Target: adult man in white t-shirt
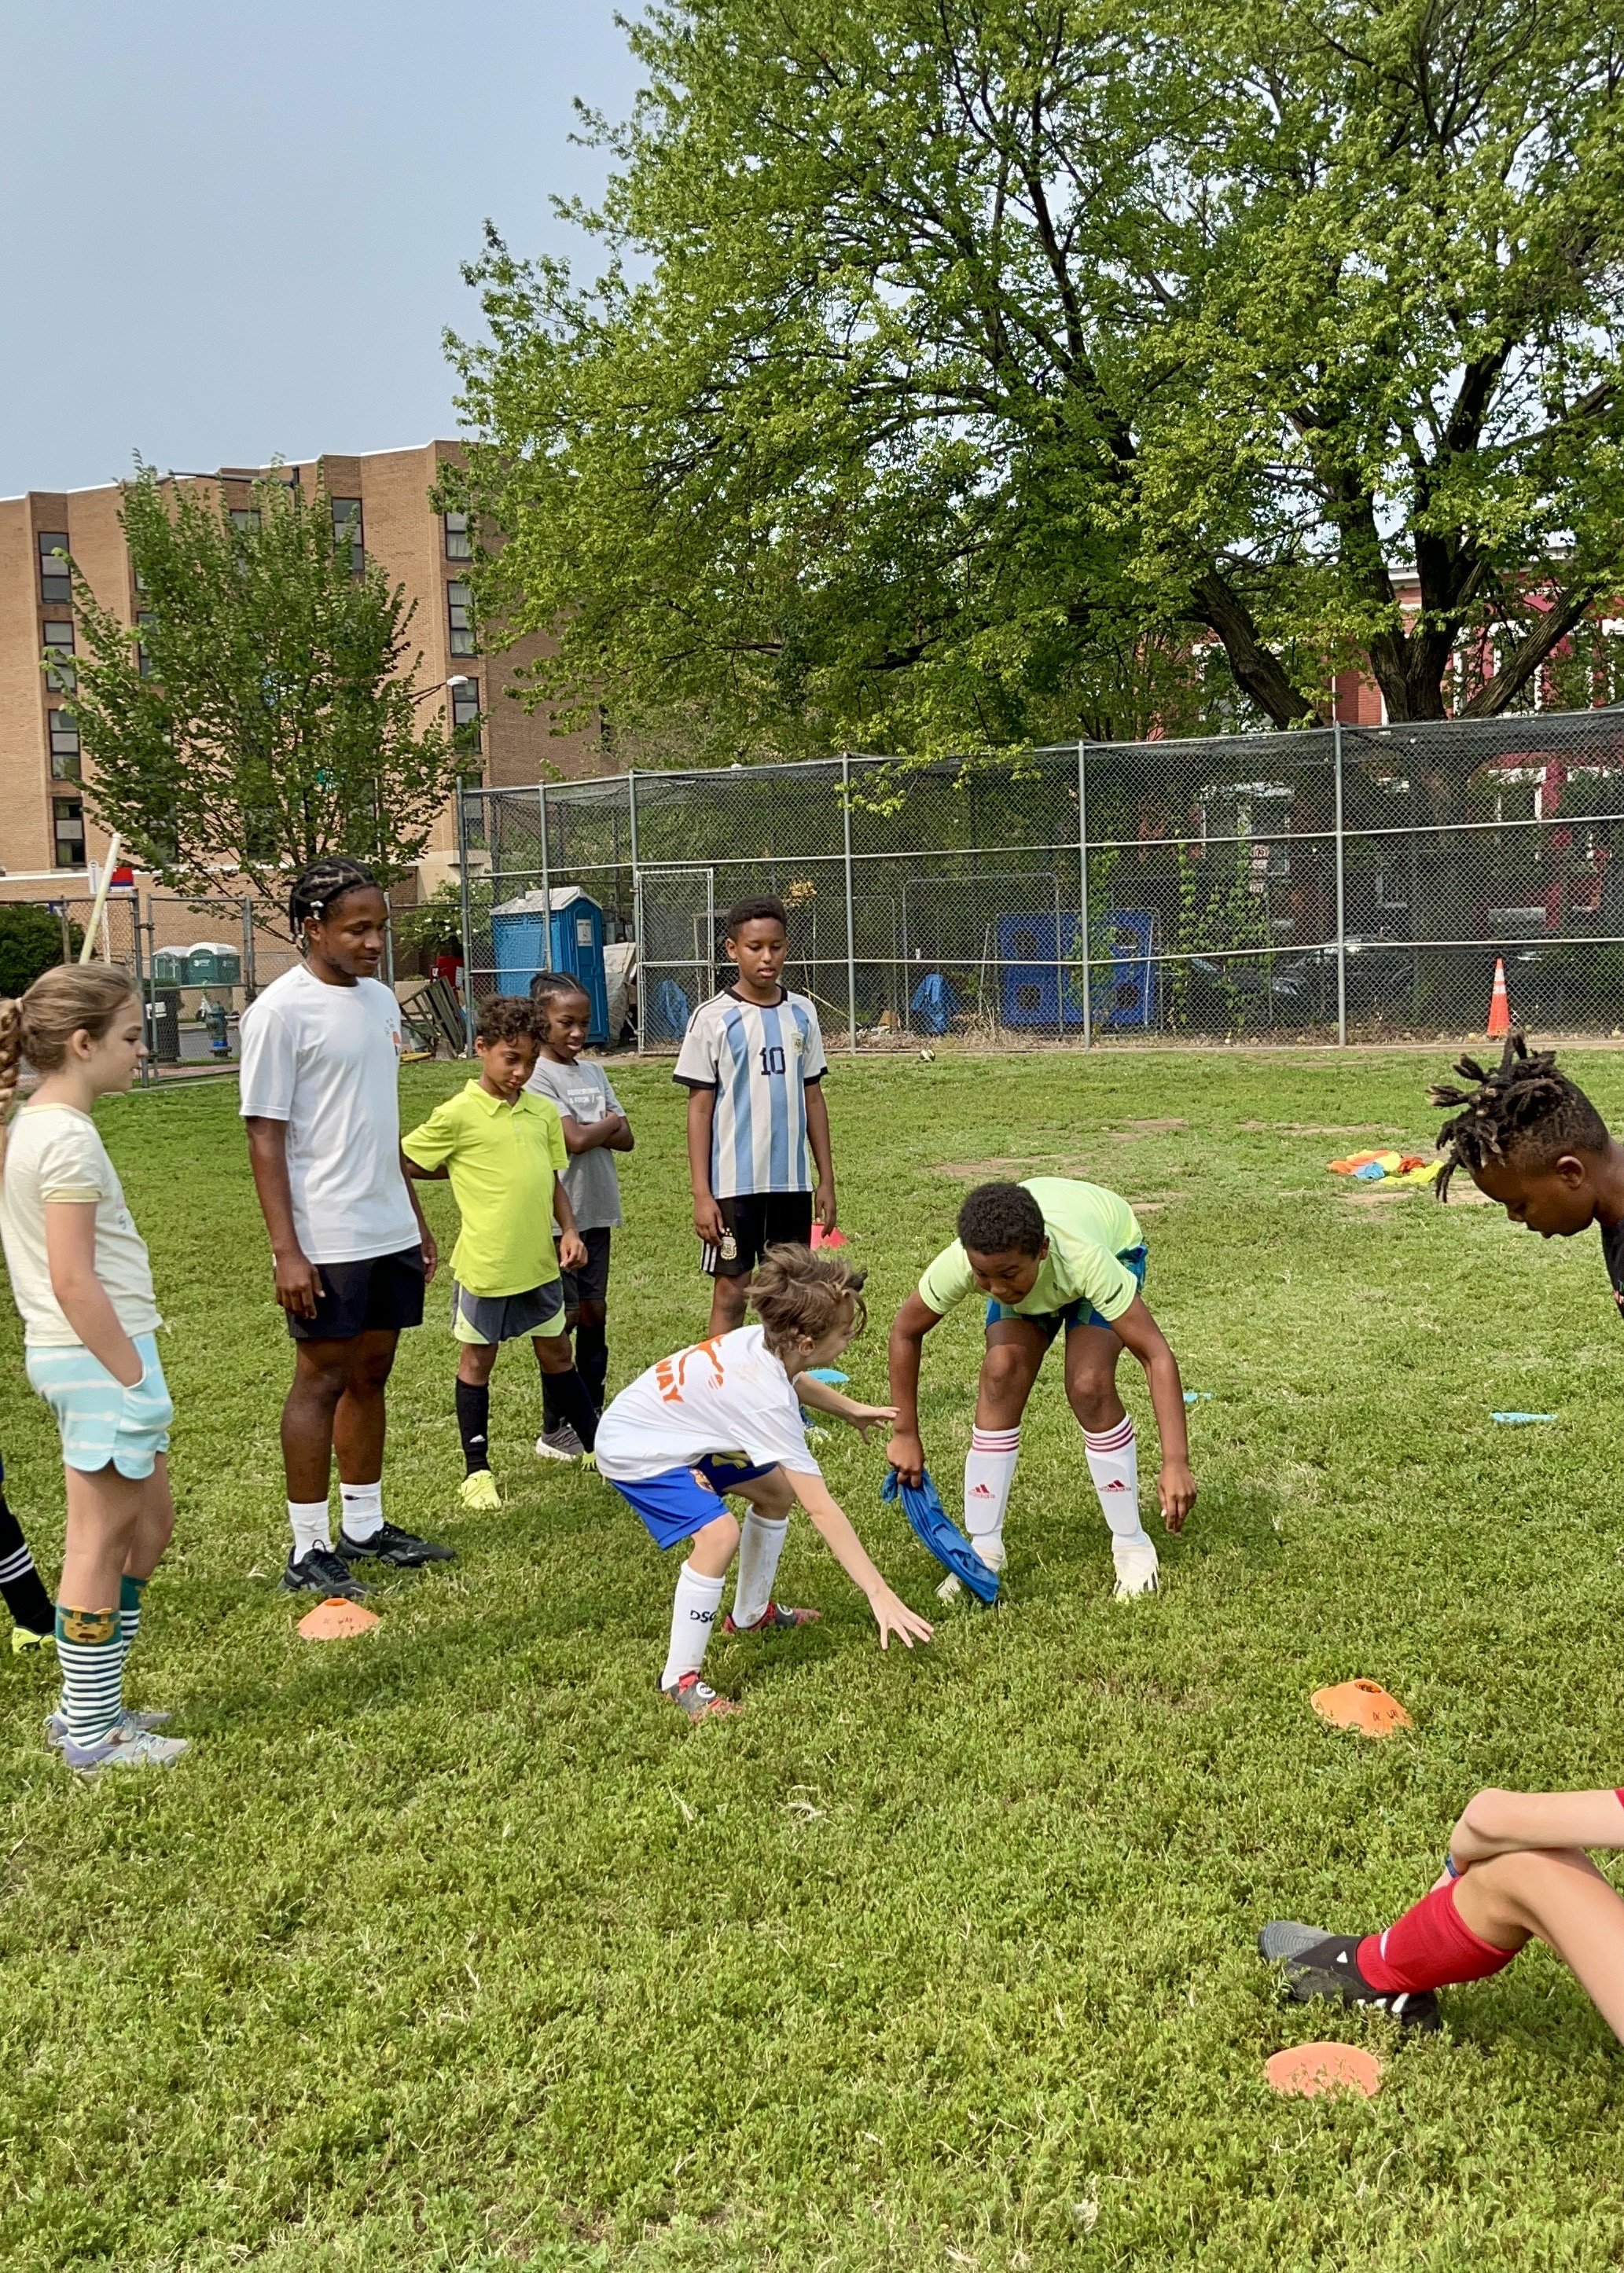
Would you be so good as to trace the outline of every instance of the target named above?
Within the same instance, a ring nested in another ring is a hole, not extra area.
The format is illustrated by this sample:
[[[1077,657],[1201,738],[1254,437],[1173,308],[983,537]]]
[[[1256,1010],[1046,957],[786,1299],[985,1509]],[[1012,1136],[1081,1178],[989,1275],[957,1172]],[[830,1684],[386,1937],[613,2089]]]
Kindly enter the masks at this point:
[[[289,898],[289,922],[305,959],[263,991],[242,1017],[241,1102],[257,1193],[271,1238],[277,1296],[296,1345],[296,1374],[282,1411],[282,1440],[293,1541],[282,1581],[286,1589],[358,1599],[365,1592],[350,1566],[369,1557],[401,1568],[451,1557],[451,1550],[396,1528],[381,1513],[386,1388],[402,1328],[422,1323],[425,1285],[435,1270],[436,1247],[400,1164],[397,1076],[400,1020],[394,993],[377,980],[388,916],[386,896],[365,867],[336,857],[319,863],[298,878]],[[335,1544],[328,1523],[329,1471],[335,1452],[341,1481],[342,1525]]]

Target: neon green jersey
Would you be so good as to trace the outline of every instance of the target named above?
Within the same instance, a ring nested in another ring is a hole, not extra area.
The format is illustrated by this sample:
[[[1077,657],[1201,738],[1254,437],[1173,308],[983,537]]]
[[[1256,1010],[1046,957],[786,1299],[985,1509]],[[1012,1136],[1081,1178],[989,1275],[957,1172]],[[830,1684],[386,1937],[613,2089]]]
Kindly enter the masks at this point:
[[[431,1170],[446,1164],[462,1222],[450,1264],[455,1280],[473,1294],[493,1298],[524,1293],[555,1280],[560,1274],[553,1239],[553,1184],[569,1159],[557,1109],[551,1100],[525,1091],[510,1106],[471,1080],[402,1139],[402,1150],[416,1165]]]
[[[1056,1314],[1079,1302],[1087,1303],[1105,1319],[1112,1322],[1129,1308],[1139,1288],[1134,1276],[1117,1257],[1143,1243],[1143,1233],[1127,1201],[1103,1188],[1071,1179],[1036,1177],[1022,1181],[1041,1210],[1049,1247],[1032,1289],[1019,1302],[1008,1307],[1017,1315],[1038,1317]],[[939,1317],[978,1291],[965,1247],[957,1240],[931,1263],[919,1283],[919,1296]]]

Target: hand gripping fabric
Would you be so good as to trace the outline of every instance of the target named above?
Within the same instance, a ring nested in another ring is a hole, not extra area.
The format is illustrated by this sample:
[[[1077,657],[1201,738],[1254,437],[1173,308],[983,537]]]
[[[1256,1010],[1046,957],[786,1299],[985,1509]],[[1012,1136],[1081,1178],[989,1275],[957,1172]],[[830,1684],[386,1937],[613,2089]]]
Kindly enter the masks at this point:
[[[926,1472],[918,1488],[903,1484],[894,1468],[889,1471],[881,1494],[883,1503],[899,1499],[911,1528],[922,1545],[985,1605],[996,1601],[999,1588],[999,1575],[990,1570],[945,1513],[935,1485]]]

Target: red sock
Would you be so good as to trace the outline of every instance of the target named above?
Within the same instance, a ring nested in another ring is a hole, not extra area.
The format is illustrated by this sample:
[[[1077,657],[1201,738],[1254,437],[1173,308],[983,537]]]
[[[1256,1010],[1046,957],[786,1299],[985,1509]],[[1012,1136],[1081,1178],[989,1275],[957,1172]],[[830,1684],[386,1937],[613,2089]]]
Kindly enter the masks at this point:
[[[1436,1887],[1380,1935],[1367,1936],[1358,1946],[1356,1962],[1366,1983],[1381,1993],[1417,1992],[1488,1977],[1510,1962],[1516,1953],[1496,1947],[1473,1932],[1458,1917],[1454,1880]]]

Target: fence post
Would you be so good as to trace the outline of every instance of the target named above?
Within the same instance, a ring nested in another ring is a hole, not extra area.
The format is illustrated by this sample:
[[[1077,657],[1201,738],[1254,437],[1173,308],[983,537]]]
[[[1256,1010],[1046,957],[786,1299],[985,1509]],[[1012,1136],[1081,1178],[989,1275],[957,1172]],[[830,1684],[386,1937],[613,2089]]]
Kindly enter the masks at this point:
[[[842,809],[848,1009],[848,1053],[857,1055],[857,998],[854,938],[853,878],[850,799],[850,754],[841,754]]]
[[[1342,722],[1337,716],[1333,721],[1334,807],[1335,874],[1335,881],[1336,935],[1337,1012],[1337,1039],[1339,1046],[1347,1046],[1346,984],[1345,879]]]
[[[635,784],[635,767],[628,771],[628,823],[633,894],[633,920],[636,950],[637,1007],[635,1034],[635,1051],[640,1056],[645,1053],[647,995],[649,984],[649,964],[645,941]]]
[[[551,894],[549,829],[546,784],[544,779],[538,785],[539,814],[541,886],[544,901],[544,968],[553,968],[552,901]]]
[[[142,1038],[150,1049],[154,1033],[154,1024],[142,947],[140,903],[139,893],[132,901],[132,930],[133,965],[137,995],[142,1009]],[[139,1084],[143,1089],[148,1086],[151,1076],[151,1057],[145,1054],[139,1062]]]
[[[456,799],[456,828],[461,912],[462,968],[462,1016],[465,1056],[473,1056],[474,1024],[473,1000],[474,946],[466,807],[470,791],[459,784]]]
[[[1092,1047],[1091,931],[1090,926],[1086,808],[1086,742],[1079,740],[1078,746],[1078,792],[1079,849],[1079,932],[1082,956],[1082,1001],[1083,1045],[1086,1050]]]
[[[257,993],[255,969],[255,929],[252,898],[245,895],[241,901],[241,924],[243,941],[242,971],[245,1007],[254,1000]]]

